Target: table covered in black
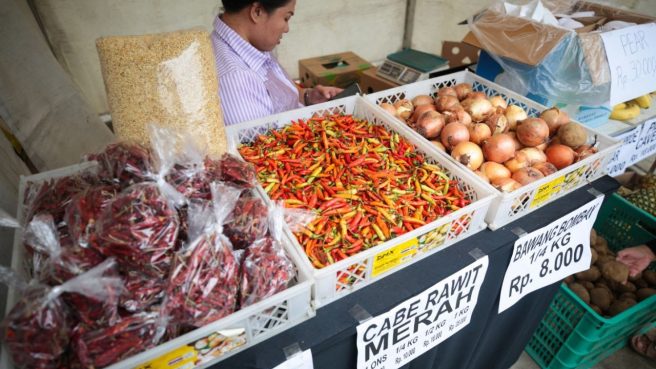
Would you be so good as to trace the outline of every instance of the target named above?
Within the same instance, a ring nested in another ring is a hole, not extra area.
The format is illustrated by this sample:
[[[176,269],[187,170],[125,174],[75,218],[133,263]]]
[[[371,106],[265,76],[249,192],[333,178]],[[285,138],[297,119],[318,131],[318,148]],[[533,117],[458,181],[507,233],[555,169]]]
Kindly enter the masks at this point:
[[[456,334],[408,364],[403,368],[478,369],[504,369],[509,367],[517,360],[548,307],[558,288],[558,283],[545,287],[526,296],[512,307],[498,315],[499,293],[517,235],[511,231],[520,226],[526,233],[542,227],[562,216],[577,209],[595,198],[590,189],[609,195],[618,187],[617,181],[606,176],[571,193],[495,231],[485,230],[474,235],[388,276],[368,286],[317,310],[316,317],[216,364],[211,368],[272,368],[285,360],[283,348],[298,343],[302,350],[311,349],[315,369],[355,368],[357,355],[356,344],[356,328],[359,323],[348,312],[357,303],[373,316],[384,313],[400,303],[416,295],[473,262],[472,250],[479,249],[489,257],[489,267],[470,324]]]

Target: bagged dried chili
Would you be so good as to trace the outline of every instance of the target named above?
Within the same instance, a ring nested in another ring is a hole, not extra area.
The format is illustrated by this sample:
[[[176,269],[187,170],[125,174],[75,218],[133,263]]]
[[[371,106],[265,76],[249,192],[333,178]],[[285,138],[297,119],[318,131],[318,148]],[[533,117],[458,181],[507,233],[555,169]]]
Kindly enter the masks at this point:
[[[117,184],[124,188],[136,183],[143,182],[147,177],[148,173],[152,172],[150,154],[148,150],[140,145],[124,143],[109,144],[103,152],[87,155],[85,159],[91,161],[93,160],[98,162],[100,166],[98,177],[104,181],[110,183]]]
[[[230,240],[235,250],[242,250],[246,248],[256,240],[262,238],[266,233],[268,229],[267,221],[268,209],[262,200],[256,196],[252,191],[245,191],[240,197],[231,215],[224,226],[223,232]]]
[[[222,224],[234,206],[242,190],[221,184],[212,183],[213,202],[211,208],[194,204],[190,205],[189,214],[189,234],[192,241],[176,254],[167,290],[166,310],[179,325],[203,326],[232,313],[236,307],[239,282],[239,262],[235,259],[230,241],[222,235]]]
[[[52,215],[56,225],[62,227],[66,209],[75,195],[89,187],[90,185],[89,181],[83,173],[59,178],[46,180],[38,182],[28,182],[24,195],[23,203],[25,206],[25,218],[22,220],[26,223],[30,221],[35,214],[46,213]]]
[[[144,274],[137,270],[128,270],[123,273],[123,277],[125,290],[120,299],[120,306],[127,311],[132,313],[144,311],[161,302],[165,292],[166,284],[166,280],[161,278],[157,278]]]
[[[138,353],[152,348],[160,341],[162,334],[160,313],[141,313],[122,318],[114,325],[97,329],[92,329],[84,325],[77,325],[73,332],[72,347],[79,365],[85,368],[102,368]]]
[[[251,164],[246,162],[234,155],[227,153],[221,157],[220,166],[221,180],[225,182],[232,183],[238,186],[249,188],[253,188],[257,182],[255,167]]]
[[[165,278],[170,268],[171,258],[175,250],[176,240],[178,234],[179,222],[176,211],[162,194],[158,185],[146,182],[131,186],[121,192],[104,211],[96,226],[96,236],[92,245],[104,255],[116,257],[120,264],[140,270],[147,274],[157,278]]]
[[[116,186],[102,185],[88,188],[74,196],[66,210],[65,221],[68,228],[68,233],[74,243],[83,247],[87,247],[89,242],[89,236],[94,234],[96,222],[104,210],[114,198],[118,192]]]

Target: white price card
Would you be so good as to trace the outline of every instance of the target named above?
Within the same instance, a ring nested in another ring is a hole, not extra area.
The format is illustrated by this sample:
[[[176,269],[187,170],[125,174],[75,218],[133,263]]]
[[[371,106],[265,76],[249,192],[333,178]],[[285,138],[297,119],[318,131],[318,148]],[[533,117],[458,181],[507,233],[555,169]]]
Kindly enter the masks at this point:
[[[312,354],[310,348],[298,354],[293,356],[284,362],[275,367],[274,369],[314,369],[313,364],[313,359]]]
[[[484,256],[458,272],[446,278],[414,297],[407,300],[385,313],[368,320],[357,327],[357,369],[395,369],[401,367],[442,342],[468,325],[477,303],[479,292],[485,278],[489,262],[488,256]]]
[[[572,274],[589,269],[591,260],[590,243],[590,232],[603,200],[603,195],[599,197],[582,207],[562,217],[546,226],[521,237],[515,243],[510,261],[502,285],[498,312],[501,313],[516,303],[529,293],[559,281]]]
[[[656,118],[648,120],[642,125],[642,129],[641,134],[636,144],[636,154],[637,158],[634,163],[638,161],[648,157],[656,153]]]
[[[656,23],[649,23],[601,33],[610,69],[611,79],[610,102],[611,106],[621,103],[651,92],[655,90],[656,82]]]
[[[642,124],[626,132],[614,137],[614,138],[623,142],[622,146],[614,153],[607,166],[607,171],[609,176],[616,176],[623,173],[627,167],[635,163],[638,159],[638,153],[636,150],[636,146],[642,131]]]

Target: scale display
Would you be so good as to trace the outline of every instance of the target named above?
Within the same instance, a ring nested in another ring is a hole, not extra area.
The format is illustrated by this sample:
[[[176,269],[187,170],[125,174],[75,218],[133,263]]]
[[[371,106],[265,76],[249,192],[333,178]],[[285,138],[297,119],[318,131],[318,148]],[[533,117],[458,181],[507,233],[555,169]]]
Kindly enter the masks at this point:
[[[384,78],[392,81],[398,84],[409,84],[420,80],[424,80],[429,78],[430,73],[448,68],[448,65],[443,65],[433,71],[427,72],[423,72],[396,62],[385,60],[382,65],[379,66],[377,70],[377,75]]]

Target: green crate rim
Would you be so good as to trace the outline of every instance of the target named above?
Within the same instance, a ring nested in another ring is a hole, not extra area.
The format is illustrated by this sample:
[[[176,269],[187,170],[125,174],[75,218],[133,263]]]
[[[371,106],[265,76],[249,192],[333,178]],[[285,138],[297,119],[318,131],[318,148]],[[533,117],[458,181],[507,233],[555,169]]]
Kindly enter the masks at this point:
[[[616,193],[613,193],[612,196],[613,197],[628,207],[632,207],[632,211],[639,213],[641,217],[643,217],[647,219],[652,223],[656,223],[656,216],[655,216],[639,207],[629,201],[625,198]]]

